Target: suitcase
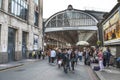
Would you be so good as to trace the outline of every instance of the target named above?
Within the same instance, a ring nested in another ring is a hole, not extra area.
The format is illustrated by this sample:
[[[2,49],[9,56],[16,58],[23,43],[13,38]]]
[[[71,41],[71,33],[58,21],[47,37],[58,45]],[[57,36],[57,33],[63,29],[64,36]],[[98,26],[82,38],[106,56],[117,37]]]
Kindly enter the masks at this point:
[[[100,67],[99,66],[95,66],[94,65],[93,70],[98,71],[100,70]]]

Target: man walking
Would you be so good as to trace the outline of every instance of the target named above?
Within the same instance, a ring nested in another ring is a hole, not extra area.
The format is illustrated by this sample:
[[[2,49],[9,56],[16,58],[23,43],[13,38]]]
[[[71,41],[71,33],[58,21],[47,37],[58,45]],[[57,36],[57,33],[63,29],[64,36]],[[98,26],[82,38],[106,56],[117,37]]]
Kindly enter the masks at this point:
[[[53,49],[52,49],[50,54],[51,56],[52,62],[53,64],[56,56],[56,51]]]

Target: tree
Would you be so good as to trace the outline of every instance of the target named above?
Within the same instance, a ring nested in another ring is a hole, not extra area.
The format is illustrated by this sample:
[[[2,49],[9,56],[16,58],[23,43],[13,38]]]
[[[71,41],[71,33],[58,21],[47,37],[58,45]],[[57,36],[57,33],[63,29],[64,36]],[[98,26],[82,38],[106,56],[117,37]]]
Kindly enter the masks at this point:
[[[101,46],[101,41],[98,40],[97,43],[98,46]]]

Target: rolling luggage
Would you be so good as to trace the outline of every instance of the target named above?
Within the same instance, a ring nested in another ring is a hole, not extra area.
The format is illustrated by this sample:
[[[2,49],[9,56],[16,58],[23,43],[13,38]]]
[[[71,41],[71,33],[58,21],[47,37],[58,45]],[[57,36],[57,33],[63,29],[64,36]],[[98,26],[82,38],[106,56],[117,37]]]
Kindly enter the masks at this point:
[[[99,66],[95,66],[94,65],[93,70],[98,71],[100,70],[100,67]]]

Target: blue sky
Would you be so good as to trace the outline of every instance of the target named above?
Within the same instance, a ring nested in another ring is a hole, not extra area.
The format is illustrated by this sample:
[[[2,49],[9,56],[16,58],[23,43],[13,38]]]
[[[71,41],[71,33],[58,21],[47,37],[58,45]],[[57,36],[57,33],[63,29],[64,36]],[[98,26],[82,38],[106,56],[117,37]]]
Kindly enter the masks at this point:
[[[66,9],[69,4],[73,5],[73,8],[83,10],[87,9],[85,10],[92,10],[101,11],[105,11],[109,12],[117,3],[117,0],[43,0],[43,18],[47,18],[54,14],[55,13]]]

